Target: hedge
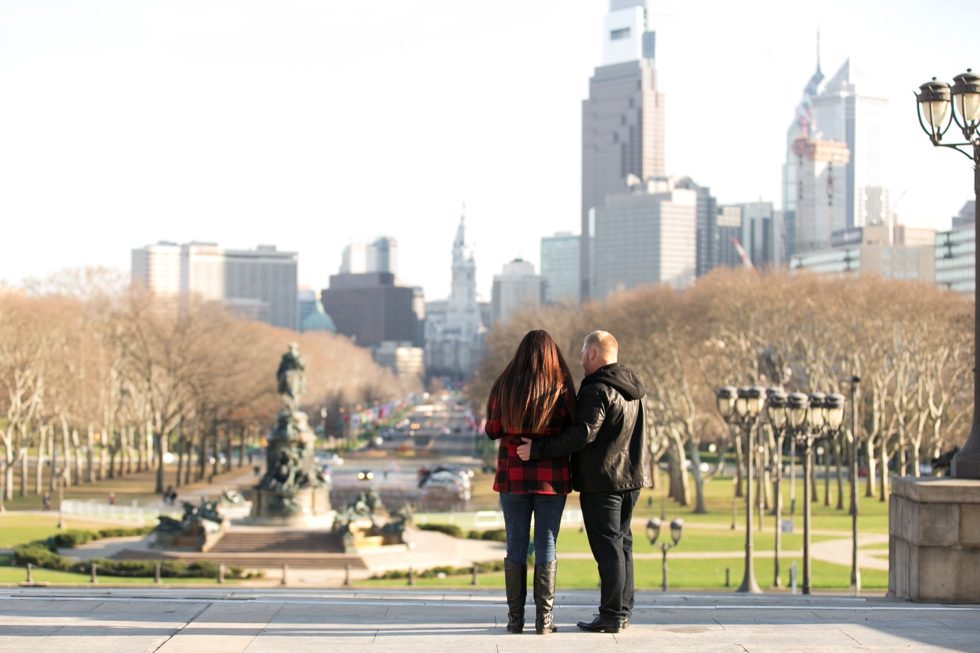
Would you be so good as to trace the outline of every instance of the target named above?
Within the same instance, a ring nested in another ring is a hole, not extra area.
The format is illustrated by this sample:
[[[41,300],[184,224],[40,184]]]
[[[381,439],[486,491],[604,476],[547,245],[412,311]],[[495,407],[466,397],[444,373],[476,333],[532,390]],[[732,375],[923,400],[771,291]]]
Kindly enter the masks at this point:
[[[16,565],[25,565],[29,563],[40,568],[89,574],[93,563],[97,565],[99,574],[110,576],[151,577],[155,576],[156,561],[148,560],[125,560],[95,559],[84,562],[77,562],[53,552],[41,541],[14,548],[14,561]],[[173,578],[218,578],[219,565],[211,562],[201,561],[186,564],[180,561],[161,561],[161,576]],[[226,567],[225,575],[229,578],[252,578],[253,574],[245,574],[243,568],[236,566]]]

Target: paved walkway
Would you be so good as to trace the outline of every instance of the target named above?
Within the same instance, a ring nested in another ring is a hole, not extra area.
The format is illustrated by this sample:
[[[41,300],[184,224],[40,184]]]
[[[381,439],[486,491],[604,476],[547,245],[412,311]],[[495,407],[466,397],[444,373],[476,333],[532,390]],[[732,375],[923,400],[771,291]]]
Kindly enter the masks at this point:
[[[727,594],[638,593],[631,628],[616,635],[579,632],[574,622],[592,617],[598,597],[597,591],[559,592],[555,612],[559,632],[548,637],[509,634],[504,629],[506,606],[501,592],[362,591],[62,590],[33,588],[0,592],[0,650],[6,653],[70,650],[74,653],[155,652],[259,653],[276,652],[455,651],[498,653],[531,649],[538,652],[601,651],[739,652],[800,651],[812,652],[873,651],[877,653],[953,651],[980,652],[980,606],[919,605],[878,599],[822,596],[738,596]]]

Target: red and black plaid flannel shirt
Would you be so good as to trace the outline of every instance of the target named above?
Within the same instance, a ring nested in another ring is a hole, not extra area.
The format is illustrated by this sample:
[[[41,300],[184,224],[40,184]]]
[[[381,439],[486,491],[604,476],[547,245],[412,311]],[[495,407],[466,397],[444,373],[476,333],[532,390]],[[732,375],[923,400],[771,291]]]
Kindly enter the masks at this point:
[[[517,454],[520,438],[534,439],[559,434],[574,423],[574,401],[571,389],[565,386],[554,410],[547,427],[537,434],[524,431],[505,432],[502,425],[498,399],[495,395],[489,399],[485,431],[491,440],[501,439],[498,454],[497,469],[493,489],[498,492],[528,494],[567,494],[572,490],[568,455],[532,461],[522,461]]]

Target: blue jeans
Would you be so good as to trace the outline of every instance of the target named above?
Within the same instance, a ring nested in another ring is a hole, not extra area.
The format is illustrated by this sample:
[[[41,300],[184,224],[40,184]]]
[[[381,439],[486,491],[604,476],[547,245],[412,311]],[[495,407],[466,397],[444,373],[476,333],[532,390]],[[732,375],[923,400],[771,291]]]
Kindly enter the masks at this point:
[[[561,517],[566,501],[567,495],[526,494],[508,493],[500,492],[500,498],[506,529],[507,559],[522,565],[526,563],[530,539],[530,528],[532,512],[535,520],[534,543],[536,564],[552,562],[556,559],[556,543],[560,527]]]

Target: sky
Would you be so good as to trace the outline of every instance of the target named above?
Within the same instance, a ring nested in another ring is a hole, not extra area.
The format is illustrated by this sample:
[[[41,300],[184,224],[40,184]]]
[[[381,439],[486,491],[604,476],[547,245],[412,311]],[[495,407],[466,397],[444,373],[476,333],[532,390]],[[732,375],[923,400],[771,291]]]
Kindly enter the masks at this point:
[[[211,241],[232,249],[268,244],[299,253],[299,283],[321,289],[338,270],[344,245],[390,234],[399,242],[399,277],[438,300],[449,293],[452,244],[465,202],[467,233],[477,264],[478,292],[488,300],[492,276],[516,256],[539,264],[540,237],[580,227],[581,107],[593,69],[601,63],[602,22],[608,0],[115,0],[0,0],[0,279],[14,285],[73,266],[106,266],[129,270],[130,250],[159,241]],[[894,210],[906,224],[944,228],[972,195],[972,163],[958,152],[933,148],[917,123],[913,90],[933,76],[946,80],[980,62],[970,26],[980,20],[980,3],[973,0],[744,0],[660,0],[655,15],[658,79],[666,98],[666,160],[669,175],[689,175],[726,204],[762,199],[780,204],[786,132],[804,87],[816,66],[816,32],[821,31],[821,67],[828,78],[850,57],[889,101],[886,134],[887,178]]]

